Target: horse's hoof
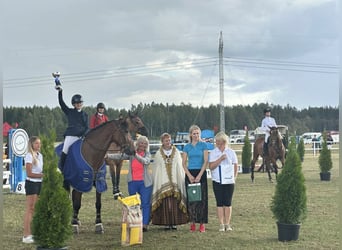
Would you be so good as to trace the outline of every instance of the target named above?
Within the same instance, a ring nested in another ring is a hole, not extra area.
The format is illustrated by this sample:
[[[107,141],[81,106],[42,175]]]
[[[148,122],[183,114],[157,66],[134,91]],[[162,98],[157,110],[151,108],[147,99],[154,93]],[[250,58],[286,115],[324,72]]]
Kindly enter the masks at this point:
[[[103,224],[101,223],[97,223],[95,226],[95,233],[98,234],[103,234],[104,232]]]
[[[73,218],[71,223],[72,225],[76,225],[81,226],[81,221],[78,219]]]
[[[73,233],[75,234],[79,234],[79,226],[77,224],[73,224],[72,227]]]
[[[119,198],[117,197],[122,197],[122,192],[116,192],[118,193],[114,193],[114,200],[117,200]]]

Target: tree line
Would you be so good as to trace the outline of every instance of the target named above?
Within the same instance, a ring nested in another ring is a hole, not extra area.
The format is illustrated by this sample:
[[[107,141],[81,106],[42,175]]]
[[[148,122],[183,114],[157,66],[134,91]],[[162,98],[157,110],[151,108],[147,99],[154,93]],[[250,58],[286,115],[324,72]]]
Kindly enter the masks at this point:
[[[251,105],[237,105],[224,107],[225,119],[225,130],[228,135],[230,130],[248,128],[248,130],[253,130],[260,126],[262,118],[264,117],[263,111],[265,107],[270,106],[273,108],[271,114],[276,120],[277,124],[286,125],[289,129],[289,135],[300,135],[308,131],[320,132],[339,129],[339,111],[337,107],[311,107],[300,110],[294,107],[289,106],[271,105],[267,103],[260,103]],[[181,103],[181,105],[157,103],[152,102],[147,104],[140,103],[137,105],[132,105],[129,110],[123,109],[107,108],[106,113],[110,119],[114,119],[118,118],[120,114],[125,115],[129,112],[137,112],[142,119],[149,132],[150,139],[158,139],[161,134],[165,132],[175,135],[177,131],[186,132],[192,124],[197,124],[203,129],[211,129],[215,131],[220,131],[220,105],[211,105],[207,107],[195,107],[190,104]],[[38,106],[31,107],[3,107],[3,121],[8,123],[12,126],[17,123],[19,127],[25,129],[30,136],[42,134],[47,135],[51,129],[56,130],[57,141],[63,140],[63,134],[67,125],[67,120],[62,110],[58,107],[53,108]],[[96,107],[90,106],[85,106],[84,111],[88,113],[89,117],[96,112]]]

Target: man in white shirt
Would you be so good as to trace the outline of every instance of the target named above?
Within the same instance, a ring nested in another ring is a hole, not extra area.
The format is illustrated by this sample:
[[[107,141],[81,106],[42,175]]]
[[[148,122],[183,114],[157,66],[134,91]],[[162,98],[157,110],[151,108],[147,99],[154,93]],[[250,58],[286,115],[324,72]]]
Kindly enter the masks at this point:
[[[272,116],[271,118],[271,108],[268,107],[264,109],[264,114],[265,116],[263,120],[262,121],[261,126],[261,130],[265,132],[265,140],[263,149],[264,151],[264,155],[267,155],[268,151],[267,149],[268,147],[268,139],[270,135],[270,128],[273,127],[277,127],[277,125],[275,120]]]

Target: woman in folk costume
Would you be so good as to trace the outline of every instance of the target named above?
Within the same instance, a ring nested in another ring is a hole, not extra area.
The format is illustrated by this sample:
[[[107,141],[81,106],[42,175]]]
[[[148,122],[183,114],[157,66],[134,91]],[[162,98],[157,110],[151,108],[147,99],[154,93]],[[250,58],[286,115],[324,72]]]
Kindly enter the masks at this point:
[[[152,200],[152,224],[157,225],[164,225],[166,230],[175,230],[177,229],[176,225],[185,224],[188,222],[186,202],[185,173],[183,168],[181,155],[178,149],[171,144],[171,135],[167,133],[163,133],[161,136],[162,147],[156,152],[152,166],[153,183]]]

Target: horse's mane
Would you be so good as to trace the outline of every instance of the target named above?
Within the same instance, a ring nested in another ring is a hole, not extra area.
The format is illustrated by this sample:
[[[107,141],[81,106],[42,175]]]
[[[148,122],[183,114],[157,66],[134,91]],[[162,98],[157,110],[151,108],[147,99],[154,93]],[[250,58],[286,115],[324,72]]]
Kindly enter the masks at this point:
[[[100,129],[107,124],[113,122],[116,124],[117,124],[117,120],[109,120],[109,121],[102,123],[99,125],[89,130],[86,135],[90,134],[98,130],[99,129]]]

